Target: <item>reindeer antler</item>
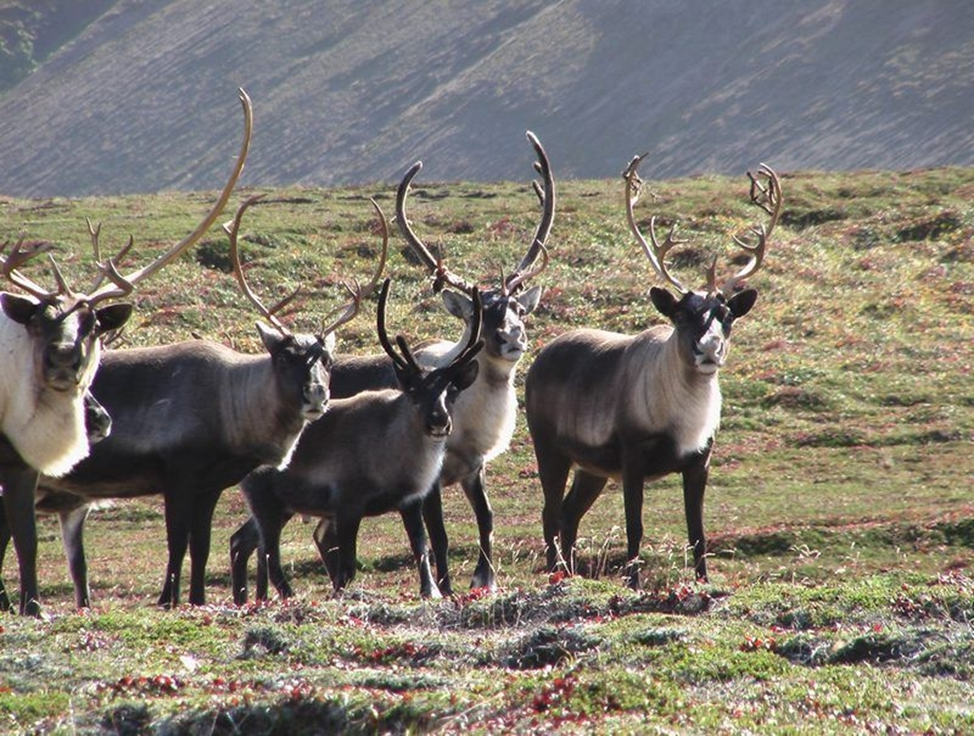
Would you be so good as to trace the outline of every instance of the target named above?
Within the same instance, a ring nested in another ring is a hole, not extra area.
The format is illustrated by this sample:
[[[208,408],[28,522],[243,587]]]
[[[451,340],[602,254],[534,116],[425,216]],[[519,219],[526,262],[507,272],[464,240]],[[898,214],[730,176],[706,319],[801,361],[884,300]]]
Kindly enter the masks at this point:
[[[747,175],[750,180],[750,202],[770,215],[770,219],[768,225],[760,224],[751,227],[749,232],[756,237],[756,242],[749,242],[737,236],[733,238],[737,245],[750,255],[750,260],[740,271],[727,279],[720,287],[720,292],[727,296],[731,295],[740,282],[756,273],[762,265],[766,250],[768,240],[776,225],[780,215],[782,202],[780,182],[778,175],[766,164],[761,163],[756,175],[748,171]],[[710,288],[716,293],[716,279],[713,275]]]
[[[475,287],[458,275],[449,270],[444,264],[442,258],[434,258],[427,247],[412,230],[405,211],[405,203],[411,182],[417,173],[421,170],[423,165],[421,161],[417,161],[407,170],[397,190],[396,209],[396,221],[403,236],[411,248],[434,277],[433,288],[436,292],[442,290],[444,283],[466,292]]]
[[[542,206],[542,217],[528,251],[511,274],[503,279],[502,292],[507,295],[514,294],[528,281],[538,275],[547,267],[548,259],[546,244],[553,221],[555,209],[555,188],[549,160],[543,147],[535,134],[528,130],[525,135],[533,147],[538,158],[534,165],[535,170],[542,176],[543,185],[539,185],[537,180],[531,182]],[[540,254],[544,258],[539,268],[531,269]]]
[[[655,230],[656,216],[652,217],[650,221],[650,238],[652,245],[648,244],[636,223],[633,208],[641,193],[643,181],[638,175],[638,167],[642,160],[648,154],[641,154],[633,157],[623,174],[625,180],[626,206],[627,220],[631,230],[657,273],[681,293],[685,293],[689,291],[684,285],[669,272],[665,259],[666,254],[675,246],[687,243],[688,240],[676,238],[676,224],[672,226],[663,243],[659,243]]]

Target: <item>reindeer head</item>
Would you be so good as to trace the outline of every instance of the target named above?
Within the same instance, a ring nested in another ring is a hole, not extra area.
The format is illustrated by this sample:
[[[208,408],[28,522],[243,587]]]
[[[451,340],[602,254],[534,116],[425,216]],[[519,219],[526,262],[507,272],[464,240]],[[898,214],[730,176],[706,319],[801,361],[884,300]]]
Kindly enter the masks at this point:
[[[98,298],[74,293],[69,287],[52,257],[51,262],[58,284],[55,291],[46,290],[20,273],[19,268],[29,259],[50,249],[50,244],[34,244],[26,247],[22,238],[3,260],[2,271],[7,278],[31,296],[23,296],[11,293],[0,293],[0,305],[8,318],[24,327],[31,339],[36,385],[58,392],[81,394],[91,382],[99,357],[99,337],[122,326],[132,313],[132,306],[123,302],[97,308]],[[0,247],[0,255],[6,250],[9,243]]]
[[[516,363],[526,351],[527,341],[524,318],[535,310],[543,291],[539,285],[522,292],[527,281],[541,273],[547,265],[548,257],[545,246],[553,220],[555,204],[555,190],[548,158],[536,136],[528,130],[527,135],[538,157],[535,167],[542,177],[544,185],[533,184],[542,206],[542,217],[528,251],[510,275],[502,276],[498,285],[483,292],[482,334],[485,340],[484,354],[491,360],[507,363]],[[445,267],[442,259],[434,258],[427,247],[412,230],[405,212],[405,203],[411,181],[422,168],[422,162],[416,162],[406,173],[397,191],[397,222],[403,235],[415,253],[434,277],[434,290],[439,291],[446,284],[457,290],[443,290],[444,305],[449,313],[464,320],[469,334],[476,309],[470,296],[471,285]],[[540,265],[535,267],[539,254],[542,258]]]
[[[283,393],[292,395],[306,421],[314,421],[325,412],[330,397],[329,388],[331,371],[334,363],[335,331],[356,316],[363,300],[374,291],[385,265],[388,246],[388,226],[384,214],[373,199],[372,204],[379,219],[383,241],[379,264],[370,282],[364,288],[355,280],[343,285],[352,298],[336,311],[333,319],[313,334],[297,334],[292,332],[277,315],[296,298],[300,291],[299,287],[269,308],[265,307],[247,282],[239,256],[238,235],[243,215],[250,206],[261,199],[263,195],[256,195],[247,199],[239,206],[234,219],[222,226],[230,240],[230,254],[233,271],[241,291],[267,322],[258,321],[256,326],[264,345],[271,357],[276,379]]]
[[[452,430],[451,410],[459,394],[476,380],[480,366],[474,359],[484,346],[480,333],[482,314],[479,292],[475,289],[471,292],[475,311],[468,329],[468,338],[462,351],[446,366],[427,371],[418,365],[404,337],[398,334],[396,338],[397,352],[388,337],[385,325],[385,312],[391,280],[386,279],[381,287],[377,317],[377,330],[381,345],[392,360],[401,389],[414,405],[420,415],[425,433],[433,438],[445,438]]]
[[[752,203],[770,215],[769,225],[756,225],[749,230],[754,242],[735,236],[734,241],[750,255],[749,263],[718,287],[716,277],[716,256],[707,273],[707,286],[701,290],[689,290],[670,273],[664,256],[676,245],[688,242],[676,237],[674,224],[661,245],[655,231],[655,215],[650,221],[650,244],[646,241],[635,221],[633,207],[639,196],[642,184],[637,172],[642,156],[635,156],[623,174],[625,180],[627,220],[633,233],[656,272],[682,295],[678,298],[665,288],[651,287],[650,297],[656,309],[670,320],[676,330],[681,356],[688,367],[702,375],[714,375],[726,361],[732,324],[737,319],[747,314],[756,302],[758,292],[750,287],[739,291],[740,283],[759,269],[764,257],[768,240],[778,220],[782,199],[779,179],[773,170],[762,164],[756,176],[748,172],[751,183],[750,196]]]

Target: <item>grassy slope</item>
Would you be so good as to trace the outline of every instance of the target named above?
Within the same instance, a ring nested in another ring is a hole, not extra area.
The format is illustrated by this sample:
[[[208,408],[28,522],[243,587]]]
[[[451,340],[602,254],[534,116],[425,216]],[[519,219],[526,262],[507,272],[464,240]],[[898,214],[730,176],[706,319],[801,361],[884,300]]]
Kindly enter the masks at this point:
[[[159,500],[124,503],[92,514],[87,537],[96,610],[76,615],[54,521],[41,522],[42,590],[50,620],[41,623],[5,618],[0,625],[0,724],[11,730],[174,726],[261,731],[306,719],[365,730],[419,728],[645,728],[861,730],[971,730],[972,600],[974,385],[971,344],[974,337],[974,172],[962,168],[900,173],[798,174],[784,178],[786,210],[764,270],[752,281],[762,294],[755,311],[737,326],[730,364],[721,377],[726,407],[705,514],[714,558],[711,586],[696,588],[685,573],[679,484],[670,478],[649,487],[645,512],[650,591],[636,596],[618,586],[624,539],[621,495],[611,485],[583,522],[585,554],[594,578],[551,584],[541,571],[540,502],[534,460],[522,420],[510,452],[492,465],[489,488],[497,519],[499,595],[421,604],[401,524],[392,516],[363,524],[361,575],[344,601],[332,601],[310,544],[310,526],[291,524],[284,549],[300,597],[293,604],[235,608],[229,605],[226,539],[246,515],[237,491],[226,492],[217,511],[208,607],[165,614],[152,609],[163,569],[164,533]],[[633,332],[657,321],[644,296],[654,279],[623,228],[620,181],[578,181],[561,183],[546,295],[529,328],[536,348],[572,325],[595,325]],[[276,189],[245,223],[252,278],[268,295],[305,282],[310,296],[294,327],[311,327],[335,301],[339,278],[365,273],[378,245],[366,196],[375,193],[389,212],[391,191]],[[468,274],[487,280],[519,257],[535,225],[534,196],[524,184],[420,186],[414,193],[413,224]],[[172,194],[111,199],[0,200],[0,240],[24,232],[59,243],[59,260],[80,279],[89,258],[82,217],[103,221],[103,245],[136,234],[143,255],[187,230],[210,196]],[[252,319],[227,274],[186,259],[141,289],[130,344],[153,344],[203,334],[247,350],[258,349]],[[641,202],[639,216],[678,219],[691,243],[676,265],[687,277],[749,219],[741,180],[708,177],[654,183],[655,203]],[[390,266],[398,284],[391,322],[413,337],[456,333],[402,255],[393,253]],[[462,495],[450,490],[446,500],[455,579],[462,585],[475,564],[475,527]],[[344,330],[339,348],[353,353],[376,350],[367,317]],[[225,242],[214,234],[195,259],[217,265],[225,255]],[[7,586],[16,587],[15,565],[9,562]]]

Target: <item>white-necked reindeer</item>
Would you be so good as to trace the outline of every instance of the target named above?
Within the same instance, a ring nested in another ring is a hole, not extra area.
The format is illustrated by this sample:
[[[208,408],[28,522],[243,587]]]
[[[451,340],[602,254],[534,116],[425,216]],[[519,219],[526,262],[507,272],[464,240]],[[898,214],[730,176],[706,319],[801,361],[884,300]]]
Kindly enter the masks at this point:
[[[334,399],[327,414],[304,432],[288,468],[282,470],[266,467],[254,472],[240,484],[259,532],[259,558],[266,560],[269,577],[283,599],[294,594],[280,564],[280,530],[295,513],[322,518],[324,562],[336,591],[344,589],[354,578],[356,567],[356,539],[362,518],[399,510],[419,569],[421,595],[439,597],[440,593],[432,575],[422,516],[423,501],[440,471],[452,425],[451,412],[456,399],[476,378],[479,367],[474,358],[480,349],[480,295],[473,291],[476,310],[466,344],[448,365],[431,370],[420,368],[402,335],[397,336],[398,354],[386,334],[385,313],[390,281],[384,281],[378,305],[377,330],[380,342],[393,362],[400,388],[366,391],[345,399]],[[247,556],[231,558],[233,598],[239,604],[247,600]],[[258,590],[258,599],[267,591]]]
[[[544,184],[534,186],[542,204],[542,216],[528,250],[512,272],[496,286],[483,292],[482,333],[486,346],[476,359],[480,366],[477,381],[460,395],[453,410],[453,431],[447,441],[446,455],[440,475],[424,502],[424,515],[437,567],[438,588],[445,594],[453,592],[448,567],[448,540],[443,520],[441,489],[459,482],[475,513],[479,531],[479,556],[470,587],[496,587],[492,554],[493,515],[487,494],[485,470],[488,461],[507,450],[514,431],[517,409],[514,381],[518,364],[528,345],[524,320],[537,306],[543,290],[538,286],[522,291],[527,281],[540,273],[547,261],[545,247],[555,212],[555,188],[548,157],[536,136],[528,130],[527,137],[537,156],[536,168]],[[410,184],[423,165],[419,161],[406,172],[397,192],[397,224],[410,247],[434,279],[434,290],[440,291],[446,284],[454,288],[442,291],[445,308],[453,315],[464,320],[468,329],[458,342],[438,342],[416,351],[416,360],[425,367],[447,366],[467,343],[475,310],[469,295],[471,286],[434,257],[408,224],[405,206]],[[332,373],[331,390],[334,398],[346,398],[367,390],[397,387],[393,364],[386,355],[367,356],[338,356]],[[233,533],[230,556],[244,566],[258,544],[256,524],[252,519]],[[315,531],[315,541],[324,560],[327,546],[323,539],[328,526],[322,522]],[[258,560],[257,595],[266,595],[266,572],[262,560]],[[542,266],[534,267],[540,255]]]
[[[148,265],[123,277],[115,267],[121,254],[102,263],[96,247],[95,257],[101,274],[86,293],[75,293],[51,260],[59,288],[52,292],[41,287],[18,271],[27,260],[45,248],[26,249],[20,241],[3,261],[3,274],[31,297],[0,293],[0,431],[16,454],[0,462],[4,522],[10,526],[18,556],[21,582],[20,613],[40,615],[36,569],[37,542],[34,498],[39,472],[52,477],[64,475],[89,454],[83,396],[94,379],[100,356],[98,337],[121,327],[131,313],[131,305],[120,304],[98,307],[101,302],[127,296],[138,282],[148,278],[195,244],[219,216],[232,191],[243,166],[249,146],[252,115],[249,97],[239,90],[245,121],[245,139],[231,177],[214,207],[192,233]]]
[[[780,183],[773,171],[763,165],[757,177],[751,175],[751,201],[770,214],[770,224],[752,229],[753,243],[734,238],[750,255],[750,261],[718,288],[713,261],[705,291],[690,291],[671,275],[664,257],[678,241],[673,228],[661,246],[655,234],[655,216],[650,222],[650,247],[636,224],[632,208],[640,190],[637,155],[624,172],[628,223],[655,271],[681,294],[678,298],[662,287],[649,290],[652,303],[673,325],[653,327],[635,336],[583,328],[561,335],[541,350],[526,376],[526,412],[544,494],[543,527],[549,569],[565,564],[571,573],[575,567],[574,551],[579,521],[604,488],[608,478],[621,479],[626,519],[628,585],[639,587],[638,556],[643,533],[642,510],[644,482],[677,472],[682,474],[688,535],[698,580],[707,578],[703,521],[703,502],[711,455],[722,409],[717,373],[726,360],[732,323],[749,312],[757,297],[755,289],[736,290],[740,282],[760,269],[769,237],[777,221],[781,205]],[[576,468],[570,492],[562,499],[570,469]]]
[[[39,508],[58,512],[71,534],[64,534],[79,606],[89,605],[82,539],[85,506],[92,500],[163,494],[169,558],[159,605],[169,608],[178,603],[181,567],[188,546],[191,560],[190,604],[202,604],[205,599],[205,567],[209,553],[212,516],[220,494],[260,465],[286,466],[304,428],[323,414],[329,401],[328,382],[333,359],[334,331],[357,315],[362,301],[376,288],[387,256],[388,235],[384,232],[381,259],[369,285],[349,287],[351,299],[334,319],[315,334],[293,334],[276,314],[294,299],[296,292],[267,309],[247,283],[238,252],[238,233],[244,213],[260,196],[242,202],[233,221],[223,226],[229,237],[232,268],[242,292],[268,322],[256,324],[267,353],[260,355],[244,354],[208,340],[187,341],[165,346],[107,351],[92,392],[113,417],[113,433],[65,478],[42,478]],[[65,493],[81,498],[81,502],[66,503]]]

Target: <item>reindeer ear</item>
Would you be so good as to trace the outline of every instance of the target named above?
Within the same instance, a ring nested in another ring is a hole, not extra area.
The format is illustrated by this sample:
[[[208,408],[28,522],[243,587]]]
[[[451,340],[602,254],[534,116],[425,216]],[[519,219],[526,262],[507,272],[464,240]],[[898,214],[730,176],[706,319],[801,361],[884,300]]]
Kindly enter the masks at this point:
[[[121,328],[130,317],[133,311],[133,305],[128,303],[116,303],[95,310],[96,324],[96,333],[100,335]]]
[[[13,321],[23,325],[27,324],[37,311],[39,307],[38,303],[25,297],[10,293],[2,293],[0,296],[0,304],[4,313]]]
[[[754,305],[757,298],[757,291],[754,289],[747,289],[735,294],[728,299],[728,306],[736,319],[742,317],[748,313]]]
[[[262,341],[265,347],[271,354],[275,354],[285,339],[278,331],[262,322],[258,321],[256,327],[260,335]]]
[[[474,382],[478,376],[480,367],[479,362],[472,360],[463,366],[458,372],[456,376],[452,381],[457,390],[462,391],[470,387]]]
[[[516,297],[516,301],[521,305],[525,315],[530,314],[536,309],[540,301],[543,291],[542,287],[539,285],[533,287]]]
[[[473,312],[473,302],[469,297],[451,290],[443,290],[442,297],[445,308],[450,314],[467,322],[472,318]]]
[[[658,287],[652,287],[650,291],[650,298],[657,310],[663,315],[671,320],[676,311],[678,300],[668,290]]]

